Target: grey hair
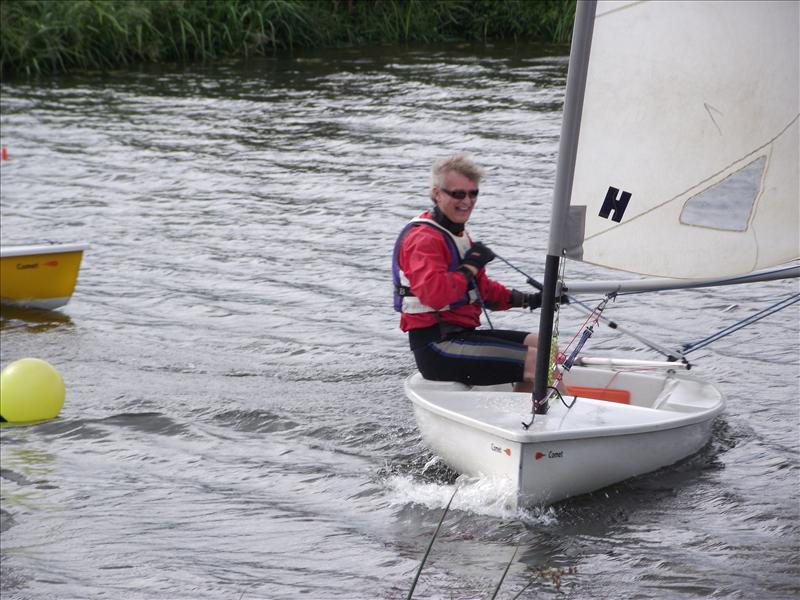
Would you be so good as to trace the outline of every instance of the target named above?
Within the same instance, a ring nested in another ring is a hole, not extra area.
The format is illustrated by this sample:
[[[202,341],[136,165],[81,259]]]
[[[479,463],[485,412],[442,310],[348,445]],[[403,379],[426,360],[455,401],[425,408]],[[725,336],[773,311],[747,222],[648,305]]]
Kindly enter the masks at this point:
[[[455,172],[475,182],[477,186],[486,172],[464,153],[459,153],[436,161],[433,166],[431,176],[432,187],[442,187],[446,174],[450,172]],[[434,199],[433,194],[433,190],[431,190],[431,198]]]

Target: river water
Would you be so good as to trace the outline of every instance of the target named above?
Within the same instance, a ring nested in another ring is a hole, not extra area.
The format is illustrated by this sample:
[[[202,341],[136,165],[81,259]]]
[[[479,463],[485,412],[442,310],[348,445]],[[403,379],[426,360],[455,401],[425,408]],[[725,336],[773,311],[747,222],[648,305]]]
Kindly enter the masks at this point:
[[[457,483],[461,484],[413,597],[424,598],[489,598],[516,549],[499,597],[542,598],[788,598],[800,596],[799,330],[796,306],[692,354],[697,374],[715,381],[729,401],[705,450],[673,467],[546,508],[509,512],[497,490],[480,480],[459,481],[424,448],[401,386],[414,364],[390,304],[389,265],[393,239],[406,220],[428,206],[429,164],[438,157],[465,149],[489,170],[471,223],[473,234],[534,277],[541,277],[566,73],[566,48],[527,47],[445,47],[325,52],[205,66],[146,68],[3,84],[1,143],[9,149],[1,170],[2,243],[89,241],[73,301],[59,312],[2,311],[2,365],[29,355],[45,359],[59,369],[69,390],[60,418],[43,424],[2,428],[2,538],[0,580],[3,599],[405,598],[434,528]],[[666,346],[696,341],[797,290],[797,283],[777,283],[628,297],[608,308],[608,316]],[[623,355],[658,359],[639,343],[601,327],[586,352],[618,349]],[[493,317],[494,326],[535,330],[537,317],[513,310]],[[522,276],[497,261],[488,268],[495,278],[525,290]],[[574,331],[583,317],[568,306],[561,320],[562,331]]]

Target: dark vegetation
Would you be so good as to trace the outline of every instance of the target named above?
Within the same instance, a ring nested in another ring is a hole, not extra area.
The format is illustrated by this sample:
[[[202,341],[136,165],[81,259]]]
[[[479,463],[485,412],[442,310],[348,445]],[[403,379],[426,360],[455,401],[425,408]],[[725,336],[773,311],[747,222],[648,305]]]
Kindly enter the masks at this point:
[[[479,42],[502,40],[565,42],[570,38],[576,0],[1,0],[0,5],[0,69],[3,77],[53,73],[77,70],[103,70],[143,62],[205,61],[226,57],[250,57],[303,48],[346,47],[381,44],[426,43],[454,41]]]

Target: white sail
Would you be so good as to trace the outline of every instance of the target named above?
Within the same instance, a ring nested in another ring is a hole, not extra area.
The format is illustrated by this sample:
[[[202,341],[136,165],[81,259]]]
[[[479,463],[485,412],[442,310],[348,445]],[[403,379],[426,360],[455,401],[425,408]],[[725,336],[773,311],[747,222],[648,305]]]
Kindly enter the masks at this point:
[[[569,226],[561,237],[570,258],[641,274],[677,278],[702,278],[738,275],[784,263],[800,257],[800,126],[800,3],[795,1],[675,2],[651,1],[647,2],[598,2],[595,16],[570,205]]]

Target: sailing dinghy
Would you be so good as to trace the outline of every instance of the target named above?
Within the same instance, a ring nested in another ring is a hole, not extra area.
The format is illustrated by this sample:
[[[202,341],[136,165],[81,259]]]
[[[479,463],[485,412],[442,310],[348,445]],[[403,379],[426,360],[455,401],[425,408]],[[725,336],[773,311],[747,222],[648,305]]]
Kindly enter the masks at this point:
[[[89,247],[86,243],[70,244],[18,245],[0,247],[0,303],[26,308],[47,309],[55,309],[68,303],[74,291],[76,285],[83,253]]]
[[[471,387],[459,383],[427,381],[415,373],[404,383],[423,439],[430,449],[461,474],[502,479],[515,490],[512,506],[548,504],[668,466],[698,451],[709,441],[713,422],[725,406],[718,388],[686,373],[687,363],[679,353],[666,362],[581,358],[581,347],[593,330],[590,324],[573,352],[557,360],[558,393],[547,381],[553,332],[558,320],[555,298],[563,293],[682,288],[797,277],[800,267],[768,270],[798,259],[800,244],[798,237],[800,73],[800,2],[607,2],[579,1],[576,11],[543,288],[536,381],[533,395],[513,392],[511,386]],[[644,281],[569,283],[565,281],[567,258],[652,277]],[[603,303],[591,315],[597,324]]]
[[[671,363],[669,372],[648,372],[654,366],[642,364],[643,372],[617,371],[613,368],[574,366],[564,378],[568,392],[579,396],[571,408],[560,402],[554,402],[546,414],[537,416],[527,430],[521,423],[530,419],[531,394],[511,392],[511,386],[469,387],[460,383],[426,381],[418,373],[406,380],[406,393],[413,403],[417,421],[425,443],[447,464],[462,474],[506,478],[517,491],[517,502],[526,505],[547,504],[595,490],[639,474],[646,473],[671,464],[701,449],[709,439],[713,420],[723,409],[723,396],[711,385],[672,371],[677,366]]]

